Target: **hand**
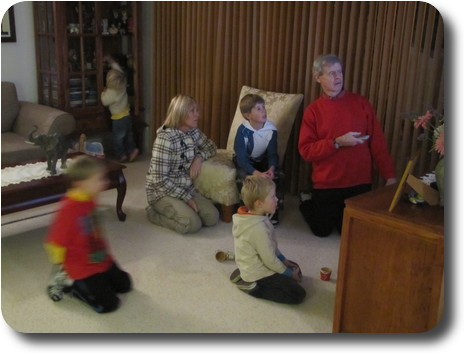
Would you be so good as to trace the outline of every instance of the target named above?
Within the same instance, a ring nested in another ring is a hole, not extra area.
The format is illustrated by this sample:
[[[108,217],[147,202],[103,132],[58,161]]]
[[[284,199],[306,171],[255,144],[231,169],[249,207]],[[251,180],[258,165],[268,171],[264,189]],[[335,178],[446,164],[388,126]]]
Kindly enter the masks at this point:
[[[397,183],[397,179],[395,178],[390,178],[386,180],[386,186],[395,184]]]
[[[269,167],[269,170],[264,173],[266,174],[268,178],[273,179],[274,179],[275,175],[274,173],[274,169],[275,169],[273,165],[270,169]]]
[[[189,199],[191,200],[187,201],[187,205],[193,209],[194,211],[198,213],[198,207],[196,203],[193,199]]]
[[[114,58],[110,55],[106,55],[103,57],[103,61],[107,63],[109,65],[110,65],[115,62]]]
[[[301,272],[299,273],[302,274],[301,270],[298,264],[290,260],[286,259],[283,263],[288,267],[292,269],[296,269]]]
[[[335,137],[335,142],[339,144],[341,146],[355,146],[359,144],[364,144],[365,140],[358,138],[361,136],[361,132],[349,132],[345,134],[336,138]]]
[[[254,170],[252,174],[253,175],[258,175],[265,178],[272,179],[274,178],[272,177],[267,173],[269,172],[261,172],[257,170]]]
[[[301,282],[302,278],[302,275],[300,270],[298,269],[300,268],[295,268],[294,270],[293,268],[292,275],[292,279],[293,279],[298,282]]]
[[[193,180],[197,178],[201,170],[201,165],[203,160],[201,156],[197,155],[192,162],[192,163],[189,169],[189,174],[191,179]]]

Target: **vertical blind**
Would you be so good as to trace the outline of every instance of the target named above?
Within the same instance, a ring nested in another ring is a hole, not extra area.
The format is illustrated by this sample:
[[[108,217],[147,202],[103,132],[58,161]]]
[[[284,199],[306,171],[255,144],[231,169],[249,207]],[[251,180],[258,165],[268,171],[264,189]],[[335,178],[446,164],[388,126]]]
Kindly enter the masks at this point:
[[[410,112],[425,113],[425,107],[431,106],[443,115],[444,103],[444,42],[443,21],[438,11],[426,2],[250,2],[153,2],[153,36],[152,57],[153,75],[151,82],[154,113],[149,122],[154,138],[156,129],[162,125],[171,98],[180,93],[192,95],[199,102],[202,112],[200,127],[221,149],[225,147],[241,87],[247,85],[270,91],[304,94],[304,101],[296,119],[288,144],[284,167],[287,177],[287,189],[293,193],[310,188],[310,164],[302,160],[297,149],[299,130],[304,107],[321,94],[320,89],[312,77],[312,62],[319,54],[332,53],[339,55],[344,63],[346,89],[366,96],[374,107],[383,128],[399,177],[412,154],[419,149],[421,154],[414,174],[423,174],[433,170],[438,158],[436,152],[431,152],[431,141],[418,141],[418,132],[403,115]],[[376,185],[381,182],[376,175]]]

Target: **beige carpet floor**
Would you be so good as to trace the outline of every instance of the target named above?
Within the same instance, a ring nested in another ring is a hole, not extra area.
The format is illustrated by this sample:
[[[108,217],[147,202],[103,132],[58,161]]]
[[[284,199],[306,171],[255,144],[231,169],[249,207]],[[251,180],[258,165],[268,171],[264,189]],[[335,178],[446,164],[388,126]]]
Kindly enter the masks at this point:
[[[295,306],[280,304],[254,298],[238,290],[229,280],[229,274],[236,268],[233,262],[218,263],[214,256],[217,249],[233,251],[232,224],[220,222],[216,227],[204,228],[197,234],[181,235],[150,223],[145,216],[146,199],[143,184],[150,159],[146,156],[128,165],[125,171],[128,187],[123,208],[127,215],[125,223],[118,221],[115,211],[116,190],[105,191],[100,198],[105,230],[112,250],[120,265],[132,275],[135,290],[122,296],[122,305],[115,313],[97,314],[75,298],[67,297],[55,304],[45,293],[50,267],[42,242],[56,205],[51,205],[2,217],[1,264],[1,304],[3,317],[9,326],[18,332],[115,333],[317,333],[331,332],[334,303],[340,236],[335,233],[324,239],[313,236],[298,211],[298,200],[296,196],[287,195],[277,231],[279,247],[286,256],[300,264],[303,274],[302,286],[308,291],[304,303]],[[333,268],[332,281],[326,282],[319,280],[319,269],[324,266]]]

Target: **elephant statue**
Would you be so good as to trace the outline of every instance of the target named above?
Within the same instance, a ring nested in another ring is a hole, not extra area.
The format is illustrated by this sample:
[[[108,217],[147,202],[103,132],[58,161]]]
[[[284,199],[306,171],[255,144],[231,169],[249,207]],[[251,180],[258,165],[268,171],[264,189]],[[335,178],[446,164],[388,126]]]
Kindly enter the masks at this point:
[[[28,136],[28,141],[33,144],[39,146],[45,153],[47,161],[47,169],[51,175],[56,175],[56,166],[58,159],[61,159],[61,168],[66,168],[66,161],[67,157],[68,149],[72,147],[71,142],[65,135],[61,133],[45,134],[34,136],[34,133],[39,129],[35,124]]]

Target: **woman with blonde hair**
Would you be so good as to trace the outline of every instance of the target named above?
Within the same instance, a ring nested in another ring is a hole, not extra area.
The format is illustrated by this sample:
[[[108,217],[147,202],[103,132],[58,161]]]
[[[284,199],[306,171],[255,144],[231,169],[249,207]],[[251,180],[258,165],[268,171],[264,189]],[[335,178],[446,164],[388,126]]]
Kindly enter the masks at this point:
[[[157,131],[157,136],[153,144],[152,155],[146,181],[146,191],[148,199],[147,216],[152,223],[171,229],[183,234],[196,232],[203,226],[213,226],[218,222],[219,212],[211,201],[204,197],[194,188],[193,181],[199,174],[202,162],[216,153],[216,145],[198,129],[198,122],[200,114],[198,104],[192,97],[185,95],[178,95],[171,100],[164,123]]]

